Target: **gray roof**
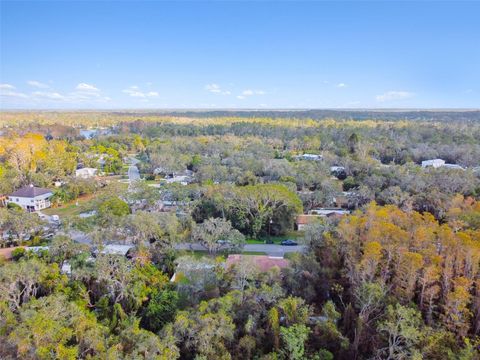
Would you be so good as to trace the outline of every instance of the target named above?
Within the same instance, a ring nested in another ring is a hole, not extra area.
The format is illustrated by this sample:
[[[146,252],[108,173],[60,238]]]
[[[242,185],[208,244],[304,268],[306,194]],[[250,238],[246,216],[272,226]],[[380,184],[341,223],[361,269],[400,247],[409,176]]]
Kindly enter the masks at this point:
[[[9,195],[9,196],[14,197],[34,198],[45,194],[52,193],[52,191],[46,188],[44,188],[36,187],[31,185],[30,186],[26,186],[21,188]]]

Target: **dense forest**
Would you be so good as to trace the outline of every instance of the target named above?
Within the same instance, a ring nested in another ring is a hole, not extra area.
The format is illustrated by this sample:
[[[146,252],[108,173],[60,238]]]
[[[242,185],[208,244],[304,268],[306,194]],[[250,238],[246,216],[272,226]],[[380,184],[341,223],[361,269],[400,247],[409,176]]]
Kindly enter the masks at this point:
[[[480,360],[480,120],[478,112],[351,112],[307,111],[294,113],[244,112],[199,113],[29,112],[0,113],[0,195],[6,196],[27,185],[51,189],[51,207],[41,217],[8,201],[0,209],[0,359],[318,359],[427,359]],[[284,239],[292,239],[299,245],[281,253],[282,265],[264,269],[253,261],[259,256],[278,258],[265,251],[246,250],[248,245],[270,246],[278,252]],[[76,171],[87,168],[96,170],[95,177],[79,177]],[[108,252],[112,246],[129,246],[127,255]],[[432,167],[422,161],[444,159],[442,166]],[[335,210],[340,216],[319,216],[318,212]],[[1,258],[1,251],[12,249],[10,258]],[[301,227],[298,218],[314,219]],[[232,266],[231,255],[243,253]],[[131,180],[137,170],[139,180]]]

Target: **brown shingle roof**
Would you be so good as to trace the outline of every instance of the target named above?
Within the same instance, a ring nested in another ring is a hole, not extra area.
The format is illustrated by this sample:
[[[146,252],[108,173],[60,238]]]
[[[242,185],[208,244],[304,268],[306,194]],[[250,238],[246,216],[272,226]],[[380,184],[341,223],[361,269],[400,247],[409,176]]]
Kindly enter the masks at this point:
[[[15,249],[20,248],[25,248],[22,246],[18,246],[20,247],[16,247],[4,248],[0,249],[0,258],[7,260],[11,260],[12,258],[12,254]]]
[[[37,187],[30,185],[31,186],[26,186],[21,188],[9,195],[11,197],[17,197],[32,198],[49,193],[52,193],[50,189]]]
[[[310,224],[315,221],[321,219],[321,216],[319,215],[310,215],[304,214],[302,215],[298,215],[296,221],[297,225],[305,225]]]

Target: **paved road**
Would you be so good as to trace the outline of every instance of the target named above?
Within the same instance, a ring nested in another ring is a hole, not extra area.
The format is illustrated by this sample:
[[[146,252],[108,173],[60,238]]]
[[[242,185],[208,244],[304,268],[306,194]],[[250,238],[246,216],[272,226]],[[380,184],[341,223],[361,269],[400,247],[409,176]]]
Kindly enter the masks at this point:
[[[130,165],[132,166],[129,166],[128,173],[129,180],[130,182],[138,180],[140,180],[140,176],[138,167],[134,165]]]
[[[285,253],[302,252],[306,250],[306,246],[302,245],[294,246],[285,246],[273,244],[246,244],[243,249],[244,252],[263,252],[271,256],[283,256]],[[205,248],[199,244],[192,243],[182,243],[176,245],[175,248],[179,250],[196,250],[198,251],[205,250]]]
[[[306,250],[306,246],[302,245],[294,246],[284,246],[273,244],[246,244],[243,249],[244,252],[263,252],[271,256],[283,256],[285,253],[302,252]],[[82,232],[73,230],[69,232],[69,235],[74,241],[85,244],[91,244],[92,242],[91,238],[86,234]],[[190,250],[205,251],[206,249],[199,244],[193,243],[181,243],[174,246],[178,250]]]
[[[140,163],[140,159],[139,161],[138,159],[134,157],[131,157],[129,158],[132,165],[138,165],[136,164]]]

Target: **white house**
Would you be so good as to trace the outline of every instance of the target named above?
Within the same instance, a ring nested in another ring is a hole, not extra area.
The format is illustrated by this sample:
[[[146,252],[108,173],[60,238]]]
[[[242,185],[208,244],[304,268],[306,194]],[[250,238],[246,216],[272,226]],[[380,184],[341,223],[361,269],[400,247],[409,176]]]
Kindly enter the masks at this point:
[[[187,175],[182,175],[180,176],[175,176],[168,178],[165,179],[166,183],[170,184],[173,183],[179,183],[182,185],[187,185],[194,180],[189,176]]]
[[[109,244],[104,246],[102,250],[100,252],[101,254],[105,254],[118,255],[127,256],[129,251],[135,247],[132,245],[113,244]]]
[[[451,164],[447,163],[442,166],[449,169],[464,170],[466,169],[461,166],[457,164]]]
[[[86,179],[86,178],[90,178],[96,176],[98,169],[94,168],[82,168],[76,170],[75,175],[76,177]]]
[[[297,160],[305,160],[316,161],[320,161],[324,158],[320,155],[314,154],[310,154],[306,153],[302,155],[298,155],[294,157]]]
[[[453,164],[447,163],[444,160],[440,159],[434,159],[432,160],[428,160],[422,161],[422,166],[423,168],[430,167],[437,168],[442,167],[450,169],[462,170],[466,170],[463,167],[457,164]]]
[[[431,159],[433,160],[428,160],[422,161],[422,166],[423,168],[430,167],[436,168],[441,167],[445,165],[445,161],[442,159]]]
[[[331,166],[330,168],[330,172],[333,173],[343,172],[345,171],[345,167],[341,166]]]
[[[12,203],[16,204],[20,206],[24,209],[30,212],[38,211],[47,208],[51,206],[50,199],[53,195],[53,194],[49,189],[36,187],[32,185],[30,185],[19,189],[8,196],[8,203]]]

